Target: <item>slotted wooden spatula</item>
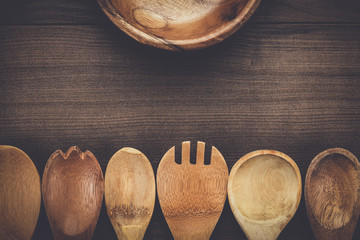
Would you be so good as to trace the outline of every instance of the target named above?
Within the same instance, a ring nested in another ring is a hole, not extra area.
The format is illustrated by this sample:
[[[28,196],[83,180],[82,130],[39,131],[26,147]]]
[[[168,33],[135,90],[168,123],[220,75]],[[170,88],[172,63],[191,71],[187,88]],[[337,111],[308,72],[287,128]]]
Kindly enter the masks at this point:
[[[205,147],[205,142],[197,142],[196,164],[190,163],[190,142],[182,142],[182,160],[181,164],[175,163],[175,147],[172,147],[163,157],[159,165],[157,173],[157,188],[159,200],[163,213],[175,240],[181,240],[185,239],[198,240],[209,239],[222,212],[226,198],[227,190],[228,169],[225,161],[221,153],[214,147],[212,147],[211,156],[211,161],[209,165],[204,165]]]

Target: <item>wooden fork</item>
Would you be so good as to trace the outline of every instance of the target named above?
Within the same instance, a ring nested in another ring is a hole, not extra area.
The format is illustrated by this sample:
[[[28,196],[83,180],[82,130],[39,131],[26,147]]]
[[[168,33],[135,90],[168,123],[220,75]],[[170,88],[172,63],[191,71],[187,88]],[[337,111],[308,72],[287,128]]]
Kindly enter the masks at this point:
[[[157,188],[159,200],[163,213],[175,240],[185,240],[183,239],[202,240],[209,239],[222,212],[226,198],[227,192],[228,169],[225,161],[221,153],[214,147],[212,147],[211,156],[211,162],[208,166],[204,164],[205,146],[205,142],[197,142],[196,164],[190,163],[190,142],[182,142],[182,160],[181,164],[175,163],[175,147],[172,147],[163,157],[159,165],[157,173]]]

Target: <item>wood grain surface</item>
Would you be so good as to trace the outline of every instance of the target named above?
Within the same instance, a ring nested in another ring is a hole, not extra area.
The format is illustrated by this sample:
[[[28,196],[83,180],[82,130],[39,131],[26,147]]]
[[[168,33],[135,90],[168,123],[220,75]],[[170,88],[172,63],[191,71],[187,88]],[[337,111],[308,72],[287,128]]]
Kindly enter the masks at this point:
[[[283,153],[273,150],[256,150],[241,157],[235,164],[231,170],[228,183],[228,201],[236,219],[248,238],[250,240],[276,240],[282,231],[293,217],[298,208],[301,199],[302,187],[301,175],[298,166],[290,157]]]
[[[320,153],[314,158],[309,167],[306,175],[305,186],[305,201],[309,220],[315,235],[318,240],[335,240],[340,239],[347,240],[351,240],[360,214],[360,165],[358,159],[350,152],[341,148],[331,148]]]
[[[22,239],[27,240],[31,239],[38,221],[41,203],[41,194],[40,177],[38,172],[31,159],[22,151],[16,147],[4,145],[0,145],[0,211],[1,215],[0,222],[0,239]]]
[[[228,170],[225,159],[219,151],[212,145],[211,152],[207,160],[207,164],[205,164],[205,143],[199,141],[192,144],[188,141],[183,141],[181,149],[176,150],[181,153],[181,158],[175,154],[176,149],[173,147],[168,150],[160,161],[156,177],[158,198],[163,213],[175,240],[208,240],[210,237],[217,223],[222,212],[227,195]],[[195,159],[191,159],[191,151],[195,153]]]
[[[259,5],[261,0],[215,0],[199,1],[187,0],[183,1],[173,0],[156,0],[151,2],[139,0],[120,1],[118,0],[98,0],[99,5],[104,12],[114,24],[134,39],[144,44],[156,47],[174,51],[199,49],[208,47],[224,40],[240,28],[253,14]]]
[[[82,152],[78,147],[74,146],[69,148],[65,153],[60,150],[55,151],[50,157],[45,167],[42,182],[42,194],[47,216],[55,239],[58,240],[91,240],[95,229],[102,205],[104,190],[104,183],[103,174],[98,162],[94,155],[89,151]]]
[[[268,0],[263,2],[247,24],[231,37],[216,46],[191,53],[170,53],[143,46],[125,35],[114,26],[103,13],[95,0],[31,0],[14,8],[5,3],[0,9],[0,130],[0,144],[13,145],[25,151],[34,162],[41,176],[49,156],[57,149],[64,149],[77,145],[94,153],[104,171],[111,156],[120,148],[128,146],[138,149],[150,159],[155,173],[161,158],[170,147],[175,145],[179,148],[184,140],[203,141],[218,148],[225,158],[230,169],[241,156],[258,149],[276,149],[289,155],[298,164],[303,180],[311,160],[320,152],[331,147],[343,147],[360,157],[360,14],[360,2],[356,0],[299,0]],[[280,235],[279,240],[315,240],[307,216],[303,199],[296,214]],[[211,238],[225,240],[245,238],[226,201],[224,210]],[[144,239],[171,239],[171,234],[156,199],[153,216]],[[117,238],[103,205],[93,239],[105,240]],[[52,239],[52,234],[43,205],[33,239]],[[360,239],[360,227],[358,223],[353,239]]]
[[[155,180],[155,176],[150,162],[144,154],[134,148],[124,147],[112,156],[107,166],[105,176],[105,203],[108,215],[119,240],[142,240],[152,216],[155,203],[156,191]]]

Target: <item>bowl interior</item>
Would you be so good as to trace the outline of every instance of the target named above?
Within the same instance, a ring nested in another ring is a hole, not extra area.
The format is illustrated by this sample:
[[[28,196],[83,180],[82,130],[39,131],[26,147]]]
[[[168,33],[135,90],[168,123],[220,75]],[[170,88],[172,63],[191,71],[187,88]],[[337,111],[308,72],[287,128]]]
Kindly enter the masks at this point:
[[[297,204],[301,183],[298,179],[297,173],[290,163],[281,157],[268,154],[251,157],[239,167],[234,175],[232,189],[237,208],[243,217],[250,221],[262,222],[266,221],[279,222],[294,214],[297,208]]]
[[[149,0],[109,0],[116,11],[127,23],[151,35],[168,40],[186,40],[198,38],[211,34],[219,29],[224,27],[240,16],[245,16],[249,9],[248,5],[255,2],[254,0]]]
[[[347,224],[351,219],[357,199],[357,191],[358,187],[357,172],[355,164],[345,156],[340,154],[335,153],[326,156],[319,161],[311,175],[311,180],[309,184],[308,198],[313,213],[317,221],[322,225],[329,229],[337,229]]]

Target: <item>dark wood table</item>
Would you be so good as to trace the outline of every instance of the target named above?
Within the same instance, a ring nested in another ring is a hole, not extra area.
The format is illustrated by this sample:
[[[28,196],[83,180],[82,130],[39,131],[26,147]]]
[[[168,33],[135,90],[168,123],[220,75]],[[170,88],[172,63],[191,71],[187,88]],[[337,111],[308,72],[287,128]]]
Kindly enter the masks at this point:
[[[230,169],[239,158],[248,152],[259,149],[274,149],[284,152],[294,159],[300,168],[303,180],[310,162],[317,153],[330,147],[344,147],[360,158],[360,0],[264,0],[255,14],[243,28],[228,39],[213,47],[193,52],[168,52],[141,45],[117,29],[104,15],[94,0],[19,0],[14,4],[1,3],[0,13],[0,144],[14,145],[25,151],[32,158],[41,176],[49,156],[58,149],[65,151],[72,145],[92,151],[99,161],[104,172],[111,156],[120,148],[128,146],[141,150],[151,161],[155,172],[162,156],[172,145],[179,146],[182,140],[201,140],[218,148],[223,154]],[[307,216],[303,197],[300,206],[293,219],[284,230],[278,239],[303,240],[314,239]],[[234,218],[227,202],[211,239],[246,239],[244,234]],[[172,239],[157,200],[153,217],[144,239]],[[95,232],[94,239],[116,239],[104,205]],[[33,239],[52,239],[52,234],[43,205]],[[353,237],[360,240],[360,224]]]

